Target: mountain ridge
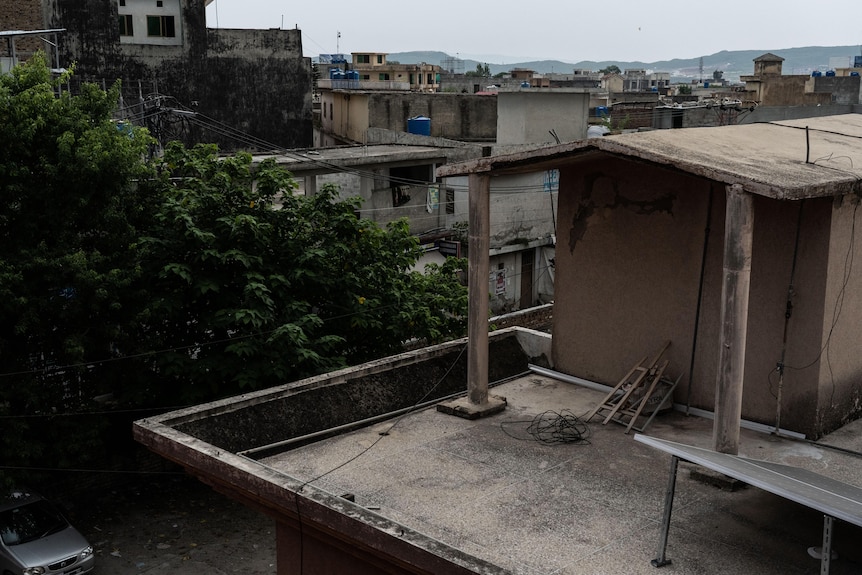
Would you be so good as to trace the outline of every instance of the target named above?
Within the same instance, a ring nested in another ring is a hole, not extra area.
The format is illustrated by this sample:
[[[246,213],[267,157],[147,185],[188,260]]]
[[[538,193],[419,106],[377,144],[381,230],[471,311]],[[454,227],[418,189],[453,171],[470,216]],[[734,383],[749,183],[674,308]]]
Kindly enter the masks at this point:
[[[840,58],[852,66],[854,57],[861,54],[860,46],[849,46],[815,46],[781,49],[722,51],[696,58],[678,58],[653,62],[609,60],[603,61],[584,60],[576,62],[549,59],[500,64],[469,59],[457,59],[442,51],[413,51],[387,54],[388,60],[408,64],[424,63],[441,65],[447,61],[463,63],[463,72],[475,71],[477,67],[487,65],[492,75],[518,68],[525,68],[540,73],[570,73],[575,69],[586,69],[596,71],[615,65],[621,69],[645,69],[657,72],[670,72],[673,81],[687,81],[704,78],[709,79],[716,70],[721,71],[727,80],[738,81],[740,75],[753,74],[753,60],[768,52],[784,58],[783,67],[784,74],[808,74],[815,70],[825,71],[830,69],[830,60]]]

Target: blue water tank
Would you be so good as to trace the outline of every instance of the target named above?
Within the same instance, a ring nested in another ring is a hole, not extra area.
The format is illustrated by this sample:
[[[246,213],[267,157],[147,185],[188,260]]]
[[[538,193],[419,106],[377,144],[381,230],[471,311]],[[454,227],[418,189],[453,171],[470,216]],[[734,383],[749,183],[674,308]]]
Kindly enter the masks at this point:
[[[856,77],[860,76],[860,73],[855,71],[849,73],[851,77]]]
[[[704,88],[709,88],[710,85],[708,81],[707,83],[705,80],[704,84]]]
[[[601,118],[607,117],[608,115],[608,107],[604,106],[597,106],[596,109],[596,117]]]
[[[833,70],[829,70],[824,74],[828,77],[834,77],[836,74],[837,73]]]
[[[346,79],[351,80],[359,80],[359,72],[356,70],[348,70],[346,73]]]
[[[823,74],[819,71],[813,71],[811,74],[812,77],[821,77],[822,75]]]
[[[520,85],[521,88],[530,88],[531,86],[529,82],[527,81],[523,81]]]
[[[416,116],[407,120],[408,133],[417,135],[430,136],[431,134],[431,119],[423,116]]]

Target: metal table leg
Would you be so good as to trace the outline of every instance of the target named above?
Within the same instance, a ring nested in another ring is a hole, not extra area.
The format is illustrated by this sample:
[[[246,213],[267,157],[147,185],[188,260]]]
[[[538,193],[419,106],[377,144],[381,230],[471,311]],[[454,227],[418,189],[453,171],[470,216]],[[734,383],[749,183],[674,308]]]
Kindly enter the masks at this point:
[[[823,537],[821,563],[821,575],[828,575],[830,570],[832,535],[834,518],[828,515],[824,515]]]
[[[651,561],[651,565],[657,568],[671,564],[671,560],[666,557],[666,547],[668,538],[675,488],[679,457],[672,456],[669,476],[666,494],[665,505],[661,530],[660,541],[656,558]]]

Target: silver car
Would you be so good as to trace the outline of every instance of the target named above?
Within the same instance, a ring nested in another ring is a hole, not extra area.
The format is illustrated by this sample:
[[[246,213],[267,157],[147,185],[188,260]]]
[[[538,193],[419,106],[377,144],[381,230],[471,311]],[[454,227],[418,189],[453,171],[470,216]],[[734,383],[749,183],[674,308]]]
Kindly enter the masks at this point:
[[[72,526],[61,512],[44,498],[32,492],[14,491],[0,496],[0,573],[15,575],[82,575],[93,570],[95,562],[92,548],[85,538]]]

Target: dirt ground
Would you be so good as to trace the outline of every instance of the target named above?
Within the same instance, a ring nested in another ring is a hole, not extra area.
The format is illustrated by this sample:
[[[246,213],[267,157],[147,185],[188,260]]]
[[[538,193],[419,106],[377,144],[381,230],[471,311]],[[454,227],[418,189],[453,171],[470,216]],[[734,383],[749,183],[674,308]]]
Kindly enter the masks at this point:
[[[275,523],[269,517],[246,508],[188,476],[177,474],[143,480],[105,494],[96,501],[77,502],[70,513],[73,524],[88,538],[95,550],[97,560],[93,575],[167,574],[178,575],[218,575],[240,573],[247,575],[270,575],[275,573]]]

